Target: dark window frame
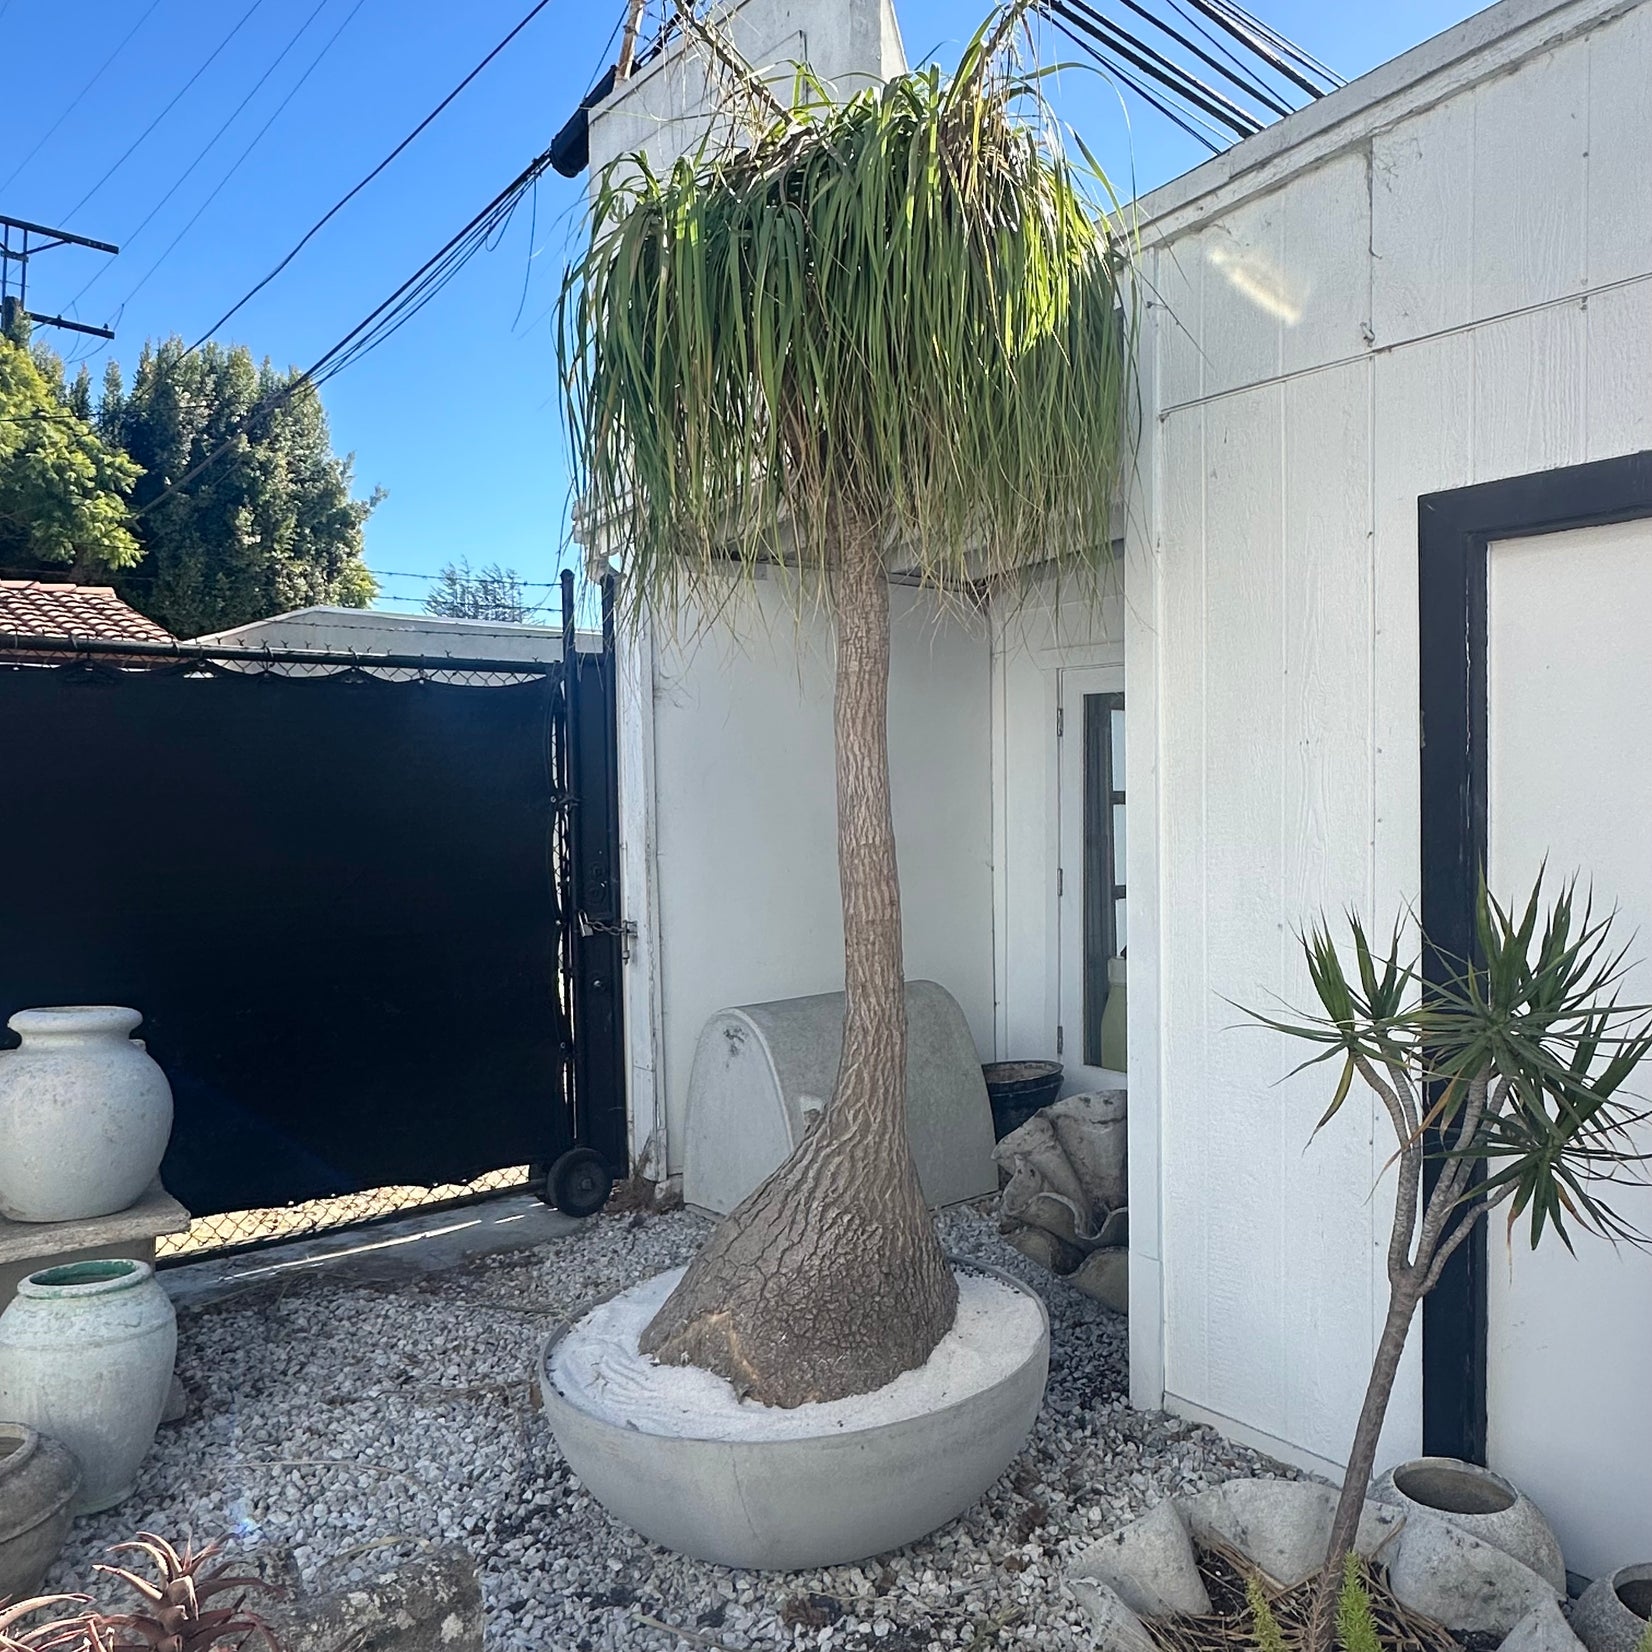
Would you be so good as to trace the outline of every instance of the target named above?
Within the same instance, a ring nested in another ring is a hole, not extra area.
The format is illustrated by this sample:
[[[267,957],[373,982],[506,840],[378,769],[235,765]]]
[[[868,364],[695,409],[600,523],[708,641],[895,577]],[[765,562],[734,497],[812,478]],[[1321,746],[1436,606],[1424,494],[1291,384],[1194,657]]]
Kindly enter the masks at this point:
[[[1121,690],[1082,694],[1082,788],[1083,792],[1082,945],[1083,994],[1081,1012],[1081,1051],[1085,1065],[1102,1066],[1100,1055],[1101,1023],[1110,989],[1107,965],[1118,949],[1116,904],[1128,898],[1117,862],[1113,809],[1125,806],[1125,792],[1113,764],[1112,715],[1124,710],[1125,696]]]

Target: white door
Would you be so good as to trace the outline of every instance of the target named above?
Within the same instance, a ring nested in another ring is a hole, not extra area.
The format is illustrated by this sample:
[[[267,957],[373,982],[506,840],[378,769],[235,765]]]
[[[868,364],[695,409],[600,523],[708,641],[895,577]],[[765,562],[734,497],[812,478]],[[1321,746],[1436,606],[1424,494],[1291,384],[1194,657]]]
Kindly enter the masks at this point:
[[[1636,960],[1652,959],[1652,521],[1639,521],[1495,543],[1489,551],[1487,665],[1489,882],[1501,900],[1528,890],[1546,856],[1551,877],[1578,870],[1600,909],[1620,908],[1617,926]],[[1536,1253],[1494,1213],[1488,1225],[1488,1461],[1533,1496],[1556,1527],[1570,1569],[1591,1577],[1652,1555],[1652,1256],[1579,1236],[1575,1258],[1548,1235]],[[1618,1212],[1643,1231],[1652,1232],[1652,1189],[1605,1189]],[[1652,1003],[1652,966],[1638,961],[1624,988],[1624,1002]],[[1652,1095],[1652,1070],[1644,1070],[1634,1092]],[[1642,1131],[1642,1148],[1652,1151],[1652,1131]]]
[[[1127,947],[1127,892],[1124,887],[1125,833],[1123,667],[1065,668],[1059,673],[1058,852],[1058,961],[1060,1017],[1058,1041],[1068,1091],[1120,1082],[1120,1072],[1102,1065],[1099,1025],[1108,991],[1108,961]]]

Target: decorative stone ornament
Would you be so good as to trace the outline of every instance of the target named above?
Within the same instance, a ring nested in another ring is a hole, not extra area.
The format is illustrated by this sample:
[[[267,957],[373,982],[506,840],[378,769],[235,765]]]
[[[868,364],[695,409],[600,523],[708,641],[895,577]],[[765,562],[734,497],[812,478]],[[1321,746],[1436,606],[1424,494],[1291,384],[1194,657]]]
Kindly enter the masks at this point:
[[[1167,1499],[1136,1522],[1092,1545],[1074,1560],[1068,1577],[1097,1627],[1099,1652],[1135,1652],[1142,1617],[1161,1615],[1154,1603],[1191,1599],[1184,1544],[1221,1539],[1278,1584],[1293,1586],[1313,1576],[1323,1562],[1337,1502],[1336,1489],[1316,1482],[1252,1479],[1232,1481],[1199,1493]],[[1388,1567],[1387,1587],[1401,1604],[1444,1625],[1457,1636],[1493,1636],[1499,1643],[1521,1631],[1510,1652],[1570,1652],[1549,1633],[1562,1591],[1515,1557],[1423,1508],[1366,1500],[1355,1545],[1359,1553]],[[1591,1652],[1635,1652],[1634,1643],[1593,1645],[1574,1617],[1574,1624]]]
[[[82,1482],[81,1468],[71,1452],[61,1443],[19,1423],[0,1422],[0,1601],[34,1595],[48,1566],[59,1552],[73,1517],[73,1506]]]
[[[143,1194],[158,1170],[172,1128],[172,1095],[164,1073],[131,1034],[143,1019],[137,1010],[115,1006],[66,1006],[22,1010],[7,1023],[22,1039],[18,1049],[0,1053],[0,1214],[14,1221],[44,1223],[98,1218],[126,1209]]]
[[[1629,1565],[1595,1581],[1581,1596],[1572,1612],[1572,1628],[1589,1652],[1636,1652],[1652,1620],[1652,1564]]]
[[[140,1465],[154,1439],[169,1391],[177,1345],[174,1309],[147,1262],[119,1259],[72,1263],[26,1276],[0,1319],[0,1414],[60,1440],[78,1458],[84,1478],[73,1512],[86,1513],[113,1507],[131,1494]]]
[[[1566,1571],[1559,1542],[1536,1505],[1508,1481],[1488,1469],[1452,1458],[1426,1457],[1403,1463],[1382,1476],[1372,1487],[1371,1498],[1410,1510],[1421,1510],[1496,1547],[1543,1576],[1561,1596],[1566,1593]]]

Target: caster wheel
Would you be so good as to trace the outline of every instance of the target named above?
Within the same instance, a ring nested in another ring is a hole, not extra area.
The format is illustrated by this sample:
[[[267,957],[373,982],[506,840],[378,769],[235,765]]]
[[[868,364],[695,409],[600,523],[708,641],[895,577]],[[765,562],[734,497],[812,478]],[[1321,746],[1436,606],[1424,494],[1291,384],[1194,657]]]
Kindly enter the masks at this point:
[[[612,1177],[600,1156],[589,1148],[576,1148],[564,1154],[551,1165],[547,1178],[547,1197],[556,1208],[566,1214],[583,1218],[597,1213],[605,1205],[612,1189]]]

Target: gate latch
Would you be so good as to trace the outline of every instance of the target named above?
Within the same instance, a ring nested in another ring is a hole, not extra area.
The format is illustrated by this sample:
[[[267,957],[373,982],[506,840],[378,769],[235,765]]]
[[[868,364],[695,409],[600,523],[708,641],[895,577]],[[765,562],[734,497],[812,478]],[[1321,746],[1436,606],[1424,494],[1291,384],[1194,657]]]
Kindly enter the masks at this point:
[[[592,919],[582,910],[577,916],[579,932],[582,938],[589,938],[596,935],[617,935],[620,939],[622,964],[630,961],[632,943],[638,934],[636,921],[625,920],[615,923]]]

